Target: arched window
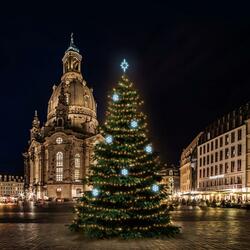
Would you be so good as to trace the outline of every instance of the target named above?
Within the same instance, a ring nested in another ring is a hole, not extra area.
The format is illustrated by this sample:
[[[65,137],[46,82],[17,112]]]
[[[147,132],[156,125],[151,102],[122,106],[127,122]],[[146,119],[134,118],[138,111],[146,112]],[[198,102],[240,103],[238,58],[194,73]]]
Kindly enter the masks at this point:
[[[76,154],[74,159],[75,165],[75,181],[78,181],[80,178],[80,154]]]
[[[63,181],[63,153],[61,152],[57,152],[56,157],[56,181]]]
[[[56,157],[56,165],[57,167],[61,166],[62,168],[63,164],[63,153],[61,152],[57,152]]]

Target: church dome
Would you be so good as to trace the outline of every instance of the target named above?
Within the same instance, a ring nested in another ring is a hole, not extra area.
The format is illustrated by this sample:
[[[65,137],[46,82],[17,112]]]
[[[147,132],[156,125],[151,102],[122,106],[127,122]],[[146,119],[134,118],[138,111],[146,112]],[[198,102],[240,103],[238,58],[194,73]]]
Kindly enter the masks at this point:
[[[90,115],[96,118],[96,104],[93,96],[92,89],[90,89],[83,83],[78,80],[74,80],[68,84],[64,84],[65,93],[67,101],[69,108],[69,114],[78,114],[80,109],[81,110],[85,113]],[[48,120],[54,117],[56,113],[56,108],[58,104],[59,97],[63,83],[62,83],[58,86],[54,86],[53,88],[53,92],[49,101],[48,110]]]
[[[59,97],[62,91],[62,87],[64,88],[63,92],[65,93],[66,100],[68,107],[68,118],[70,122],[70,127],[80,129],[85,128],[86,132],[95,133],[93,132],[98,124],[96,118],[96,103],[93,96],[93,90],[88,88],[85,81],[83,79],[81,72],[81,61],[82,57],[71,39],[71,43],[69,47],[66,51],[64,56],[62,60],[63,62],[63,75],[61,79],[61,83],[57,86],[53,85],[53,92],[48,103],[47,126],[54,126],[56,118],[56,112],[59,101]]]

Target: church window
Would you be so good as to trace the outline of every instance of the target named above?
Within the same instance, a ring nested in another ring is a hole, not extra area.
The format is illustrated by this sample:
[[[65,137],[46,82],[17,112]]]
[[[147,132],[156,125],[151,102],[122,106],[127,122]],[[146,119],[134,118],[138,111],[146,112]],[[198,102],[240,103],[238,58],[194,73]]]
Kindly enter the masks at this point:
[[[63,141],[61,137],[58,137],[56,140],[57,145],[58,144],[62,144]]]
[[[57,167],[56,170],[56,181],[63,181],[63,168],[61,167]]]
[[[76,154],[75,157],[74,161],[75,159],[75,179],[76,181],[80,179],[80,154]]]
[[[57,152],[56,157],[56,166],[58,167],[62,167],[63,165],[63,153],[61,152]]]
[[[62,181],[63,179],[63,153],[61,152],[57,152],[56,157],[56,181]]]
[[[81,70],[79,68],[79,61],[75,58],[74,57],[72,64],[72,69],[76,71],[77,71]]]

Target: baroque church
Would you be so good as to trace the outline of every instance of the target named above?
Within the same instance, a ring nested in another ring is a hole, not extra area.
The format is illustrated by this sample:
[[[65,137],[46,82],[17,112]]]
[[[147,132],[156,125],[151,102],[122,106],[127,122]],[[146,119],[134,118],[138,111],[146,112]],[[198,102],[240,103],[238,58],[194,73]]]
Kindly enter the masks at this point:
[[[72,199],[81,195],[85,188],[82,180],[88,173],[93,153],[93,147],[96,142],[102,138],[97,133],[97,126],[96,103],[93,96],[93,90],[87,86],[81,72],[81,65],[82,57],[74,43],[73,34],[71,34],[71,38],[70,45],[66,51],[62,59],[63,67],[63,73],[60,84],[53,86],[53,91],[48,103],[47,120],[44,126],[41,126],[36,110],[30,131],[30,138],[26,152],[24,153],[25,185],[28,198],[36,199],[53,198]]]

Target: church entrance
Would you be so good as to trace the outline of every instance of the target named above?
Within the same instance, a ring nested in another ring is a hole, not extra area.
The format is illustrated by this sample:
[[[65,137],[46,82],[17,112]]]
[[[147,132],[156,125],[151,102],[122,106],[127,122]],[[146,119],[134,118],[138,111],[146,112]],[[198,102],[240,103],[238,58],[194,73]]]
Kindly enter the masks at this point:
[[[55,198],[61,198],[62,189],[61,188],[57,188],[56,191],[56,195],[57,197]]]

